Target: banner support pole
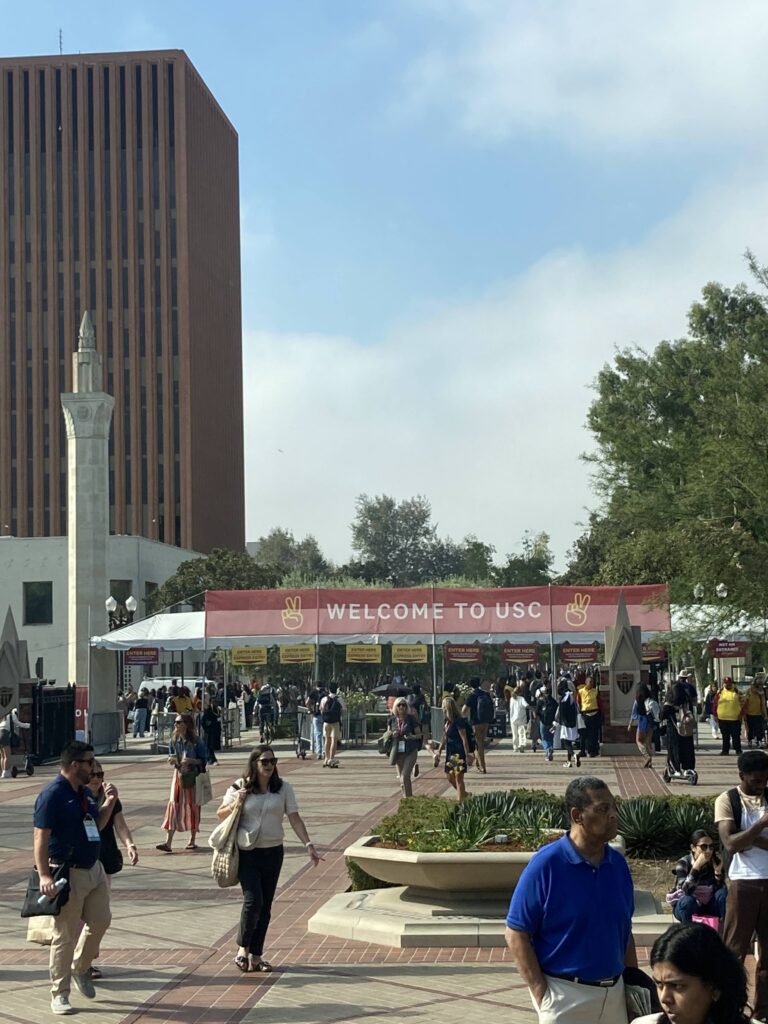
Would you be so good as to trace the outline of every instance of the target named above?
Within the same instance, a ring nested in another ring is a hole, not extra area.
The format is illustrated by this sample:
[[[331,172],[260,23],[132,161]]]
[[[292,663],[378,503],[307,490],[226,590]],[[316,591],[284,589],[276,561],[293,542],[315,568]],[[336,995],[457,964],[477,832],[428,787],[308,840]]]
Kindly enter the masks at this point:
[[[550,646],[551,651],[550,654],[551,673],[550,688],[552,696],[556,697],[557,682],[556,677],[556,671],[555,648],[553,626],[552,599],[552,586],[549,582],[548,587],[549,606]]]
[[[431,589],[432,597],[432,665],[433,687],[433,701],[432,706],[437,708],[437,666],[436,662],[437,656],[437,649],[435,627],[435,617],[434,613],[435,599],[435,589],[433,585]]]
[[[319,585],[316,588],[316,644],[314,664],[314,676],[313,683],[319,682],[320,670],[320,644],[319,621],[319,598],[320,590]],[[335,657],[334,659],[334,678],[335,676]]]

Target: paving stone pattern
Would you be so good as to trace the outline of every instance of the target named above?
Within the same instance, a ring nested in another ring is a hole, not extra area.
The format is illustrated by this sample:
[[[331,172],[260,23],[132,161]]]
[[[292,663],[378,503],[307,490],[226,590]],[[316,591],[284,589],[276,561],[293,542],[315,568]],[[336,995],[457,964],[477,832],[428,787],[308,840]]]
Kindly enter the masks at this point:
[[[535,1021],[527,993],[503,948],[397,949],[307,934],[306,921],[328,897],[347,888],[343,849],[397,806],[399,794],[392,769],[372,750],[342,751],[339,770],[326,769],[314,759],[297,760],[285,741],[276,743],[282,773],[295,786],[302,814],[325,859],[317,869],[309,866],[303,849],[288,828],[285,863],[265,953],[275,967],[273,975],[239,974],[232,963],[240,901],[240,889],[219,890],[210,880],[207,835],[215,821],[215,803],[204,808],[199,851],[183,852],[187,836],[176,835],[172,856],[155,851],[171,778],[165,758],[149,755],[147,742],[129,740],[128,750],[103,758],[108,779],[117,785],[140,855],[140,864],[115,876],[113,887],[113,923],[103,942],[96,1001],[88,1002],[73,988],[72,1001],[88,1024],[237,1024],[325,1024],[331,1022],[390,1023],[394,1015],[405,1024],[448,1023],[477,1024],[500,1010],[507,1024]],[[31,809],[39,789],[56,774],[54,766],[42,766],[33,777],[0,781],[0,904],[6,924],[0,936],[0,1019],[7,1024],[34,1024],[54,1018],[49,1008],[48,949],[26,942],[26,925],[17,914],[31,863]],[[472,793],[525,786],[562,793],[573,773],[557,761],[548,765],[540,754],[513,754],[504,742],[490,751],[488,776],[472,771],[467,786]],[[642,769],[640,756],[586,761],[580,772],[599,775],[621,796],[670,791],[655,771]],[[713,793],[735,783],[735,760],[715,757],[714,744],[705,742],[699,758],[701,783],[695,790],[675,785],[674,792]],[[215,800],[240,775],[252,740],[244,739],[241,750],[223,755],[213,771]],[[414,792],[449,795],[443,770],[432,768],[428,754],[422,754]]]

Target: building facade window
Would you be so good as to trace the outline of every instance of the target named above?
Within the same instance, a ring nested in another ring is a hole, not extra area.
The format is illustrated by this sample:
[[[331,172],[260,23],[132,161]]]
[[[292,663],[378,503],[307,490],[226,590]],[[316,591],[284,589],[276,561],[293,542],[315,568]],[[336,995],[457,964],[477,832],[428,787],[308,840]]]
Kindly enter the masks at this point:
[[[23,582],[23,619],[24,625],[50,625],[53,621],[53,583],[49,581]]]

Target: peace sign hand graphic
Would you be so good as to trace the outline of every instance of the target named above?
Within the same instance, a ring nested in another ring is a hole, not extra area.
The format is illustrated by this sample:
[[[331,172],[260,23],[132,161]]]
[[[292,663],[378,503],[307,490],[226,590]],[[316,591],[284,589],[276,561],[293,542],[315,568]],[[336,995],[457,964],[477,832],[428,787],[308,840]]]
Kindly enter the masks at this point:
[[[573,600],[567,604],[565,612],[565,617],[568,624],[574,627],[583,627],[586,623],[588,610],[591,600],[590,595],[578,592],[573,595]]]
[[[286,607],[281,612],[282,621],[285,628],[291,630],[296,630],[301,628],[303,624],[303,614],[301,610],[301,596],[292,597],[288,596],[285,600]]]

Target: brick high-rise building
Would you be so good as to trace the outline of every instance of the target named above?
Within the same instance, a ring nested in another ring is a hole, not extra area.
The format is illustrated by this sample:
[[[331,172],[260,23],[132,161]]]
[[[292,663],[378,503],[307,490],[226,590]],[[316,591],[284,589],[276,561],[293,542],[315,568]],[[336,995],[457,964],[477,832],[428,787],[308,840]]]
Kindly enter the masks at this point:
[[[72,390],[71,360],[83,311],[90,309],[105,370],[104,389],[116,398],[110,450],[110,531],[134,534],[205,552],[215,546],[244,548],[244,508],[238,145],[237,133],[182,50],[142,52],[0,59],[0,534],[47,536],[66,533],[66,442],[58,395]]]

